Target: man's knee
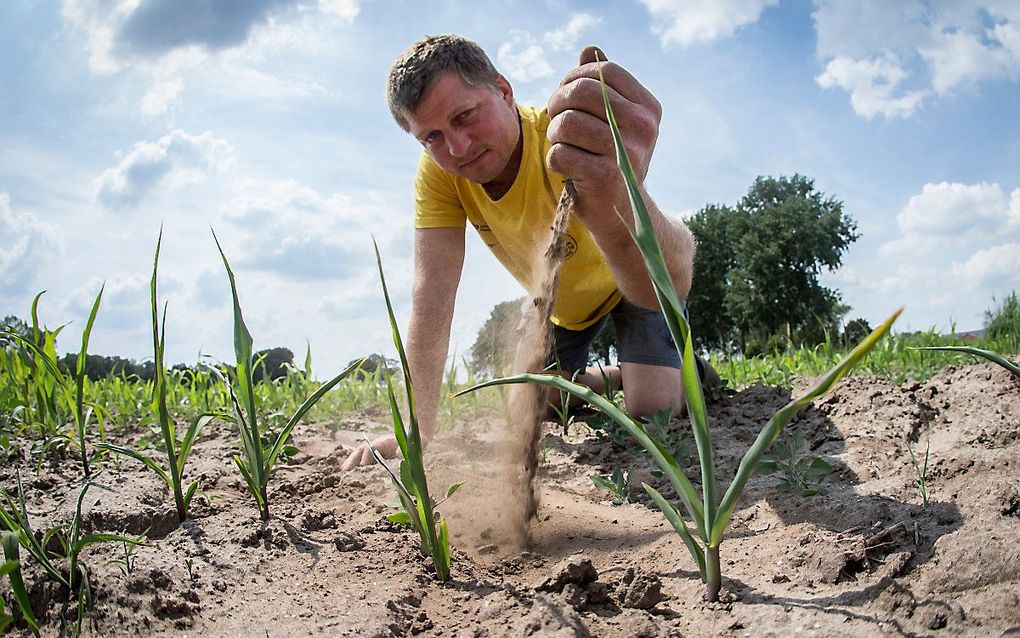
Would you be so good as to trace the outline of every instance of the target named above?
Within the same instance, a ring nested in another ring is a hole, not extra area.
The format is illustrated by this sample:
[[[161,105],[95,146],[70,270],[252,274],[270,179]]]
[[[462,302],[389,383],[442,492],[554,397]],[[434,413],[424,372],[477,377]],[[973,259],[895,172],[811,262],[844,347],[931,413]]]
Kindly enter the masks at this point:
[[[668,408],[675,414],[679,414],[684,404],[684,399],[681,374],[679,370],[670,367],[639,364],[624,364],[622,368],[623,388],[625,406],[629,414],[635,418],[652,416],[660,410]]]

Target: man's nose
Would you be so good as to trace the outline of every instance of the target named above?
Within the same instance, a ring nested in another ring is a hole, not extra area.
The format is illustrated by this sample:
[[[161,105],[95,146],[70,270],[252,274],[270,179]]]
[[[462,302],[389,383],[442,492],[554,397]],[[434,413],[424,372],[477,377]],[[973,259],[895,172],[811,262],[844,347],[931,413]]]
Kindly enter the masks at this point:
[[[453,157],[463,157],[467,152],[471,143],[470,137],[466,132],[460,131],[451,131],[447,136],[448,153]]]

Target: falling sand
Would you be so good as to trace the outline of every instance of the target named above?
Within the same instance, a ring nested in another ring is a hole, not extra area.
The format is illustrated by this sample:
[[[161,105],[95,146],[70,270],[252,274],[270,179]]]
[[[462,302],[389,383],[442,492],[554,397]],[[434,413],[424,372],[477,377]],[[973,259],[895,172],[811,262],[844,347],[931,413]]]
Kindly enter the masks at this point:
[[[539,502],[535,479],[539,456],[540,427],[548,405],[546,386],[531,384],[512,384],[507,394],[507,409],[508,425],[497,449],[498,465],[497,484],[503,493],[497,496],[502,507],[502,531],[506,542],[522,548],[529,543],[529,523],[536,515]],[[542,372],[547,366],[553,342],[550,318],[564,254],[564,236],[570,217],[575,193],[572,183],[567,180],[556,210],[550,232],[550,240],[544,254],[537,256],[541,263],[538,279],[530,289],[534,296],[526,303],[517,333],[519,338],[512,366],[513,374]]]

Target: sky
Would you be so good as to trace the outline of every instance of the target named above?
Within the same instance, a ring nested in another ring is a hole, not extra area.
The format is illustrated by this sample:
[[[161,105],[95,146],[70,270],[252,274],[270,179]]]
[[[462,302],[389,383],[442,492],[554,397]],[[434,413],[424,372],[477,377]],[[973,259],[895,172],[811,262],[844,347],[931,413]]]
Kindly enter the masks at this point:
[[[377,240],[400,324],[406,328],[413,275],[413,177],[421,146],[391,121],[383,93],[389,67],[402,50],[426,34],[458,33],[481,43],[523,104],[544,105],[585,44],[597,44],[657,96],[664,110],[647,187],[663,211],[680,219],[709,204],[735,204],[759,175],[807,175],[821,192],[840,200],[861,234],[836,272],[823,274],[822,282],[840,292],[851,313],[875,325],[903,304],[898,330],[980,329],[984,311],[1020,285],[1020,3],[1015,0],[825,0],[411,1],[355,0],[5,0],[0,11],[0,314],[28,318],[33,297],[40,291],[39,319],[51,328],[65,324],[57,348],[76,352],[92,300],[106,282],[89,352],[143,359],[152,356],[148,282],[161,225],[159,296],[167,305],[167,361],[193,363],[202,355],[232,359],[232,315],[228,282],[210,231],[214,229],[236,274],[243,311],[257,348],[288,346],[300,362],[309,343],[318,378],[334,375],[350,360],[375,351],[394,356],[371,244]],[[455,312],[450,356],[464,357],[493,305],[524,294],[469,229],[466,262]]]

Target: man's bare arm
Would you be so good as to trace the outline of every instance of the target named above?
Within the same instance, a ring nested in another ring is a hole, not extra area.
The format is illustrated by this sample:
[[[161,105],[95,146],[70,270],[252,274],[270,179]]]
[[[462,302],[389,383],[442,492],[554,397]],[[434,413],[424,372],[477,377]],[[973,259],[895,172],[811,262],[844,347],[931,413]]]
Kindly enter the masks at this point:
[[[417,415],[423,441],[427,442],[434,434],[439,402],[439,395],[448,348],[453,312],[464,259],[464,228],[438,228],[434,229],[416,229],[415,234],[415,273],[412,297],[412,310],[406,343],[406,352],[415,394]],[[345,462],[343,470],[373,462],[367,445],[355,450]],[[383,435],[373,441],[373,445],[386,457],[394,457],[398,451],[393,435]]]
[[[451,326],[456,296],[462,271],[464,256],[464,228],[459,228],[416,229],[415,240],[415,280],[412,301],[413,305],[408,337],[407,352],[411,374],[415,389],[417,413],[423,438],[428,441],[434,433],[436,416],[438,411],[440,389],[448,351]]]
[[[658,100],[623,68],[611,62],[596,47],[587,47],[581,53],[579,66],[569,72],[549,101],[550,126],[547,133],[552,144],[547,160],[554,170],[572,179],[578,194],[575,204],[575,214],[586,225],[603,254],[624,296],[634,303],[651,308],[657,308],[657,301],[639,252],[618,214],[632,227],[633,219],[625,185],[617,167],[613,139],[606,119],[599,74],[600,67],[605,78],[611,104],[625,142],[628,154],[642,184],[654,151],[662,111]],[[685,225],[662,214],[642,186],[642,193],[678,295],[683,299],[689,292],[693,270],[694,240]]]

